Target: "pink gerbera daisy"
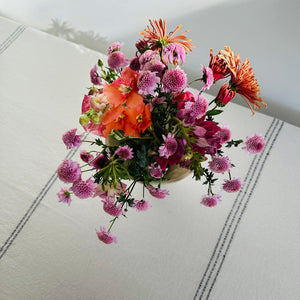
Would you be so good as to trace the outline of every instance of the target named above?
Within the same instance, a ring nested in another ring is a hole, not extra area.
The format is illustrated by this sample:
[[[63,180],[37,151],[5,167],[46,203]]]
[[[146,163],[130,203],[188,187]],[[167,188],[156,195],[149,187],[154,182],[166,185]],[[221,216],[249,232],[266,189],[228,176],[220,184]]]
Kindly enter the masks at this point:
[[[212,85],[214,81],[213,71],[208,67],[202,65],[203,77],[201,81],[203,81],[205,85],[201,88],[201,91],[208,90]]]
[[[117,217],[122,214],[122,206],[121,204],[117,205],[115,205],[115,201],[114,198],[106,196],[101,202],[103,203],[103,210],[107,213],[112,216]]]
[[[148,210],[151,206],[150,202],[145,200],[146,199],[141,199],[143,200],[138,201],[140,200],[136,200],[134,201],[135,205],[134,206],[138,212],[143,211],[144,211]]]
[[[76,133],[77,129],[75,128],[68,131],[63,134],[62,139],[67,148],[67,149],[71,149],[80,146],[82,142],[81,139],[83,135],[76,135]]]
[[[160,156],[164,156],[167,158],[168,158],[174,154],[176,152],[178,144],[173,133],[169,132],[166,138],[165,134],[164,136],[163,134],[164,144],[159,147],[159,152]]]
[[[213,207],[217,205],[221,200],[221,195],[219,194],[215,194],[213,195],[205,195],[203,196],[201,201],[200,203],[207,207]]]
[[[122,159],[126,160],[128,159],[132,159],[133,157],[133,149],[127,145],[123,146],[121,146],[117,149],[115,153]]]
[[[223,173],[227,171],[228,171],[231,166],[231,164],[228,157],[216,156],[218,155],[214,156],[212,161],[208,162],[210,170],[213,172],[218,173]]]
[[[59,179],[66,183],[72,183],[76,181],[81,178],[81,172],[79,164],[70,160],[64,160],[58,167],[57,172]]]
[[[171,43],[164,47],[163,51],[163,55],[168,59],[171,64],[175,64],[176,65],[180,63],[181,64],[183,64],[185,60],[185,49],[180,45],[176,43]]]
[[[236,178],[229,180],[225,179],[223,184],[222,186],[223,190],[229,193],[231,193],[239,191],[243,184],[243,183],[240,178]]]
[[[155,89],[157,88],[157,84],[160,82],[160,78],[158,77],[157,77],[156,73],[148,71],[142,71],[138,77],[137,86],[141,95],[145,95],[149,94],[153,96],[155,95]]]
[[[57,193],[59,200],[59,202],[67,203],[70,207],[71,199],[72,201],[71,197],[71,194],[69,190],[67,190],[69,189],[65,187],[63,188]]]
[[[81,180],[79,180],[73,183],[73,185],[70,190],[72,190],[77,197],[81,199],[85,199],[90,197],[93,196],[95,190],[97,186],[97,184],[91,179],[93,178],[90,178],[85,181]]]
[[[114,242],[115,243],[117,242],[116,237],[111,234],[111,233],[106,231],[106,228],[101,226],[99,232],[96,232],[97,235],[100,241],[104,242],[106,244],[110,244]]]
[[[158,188],[156,188],[152,186],[147,186],[147,188],[152,196],[157,198],[162,199],[166,197],[168,194],[169,196],[169,191]]]
[[[107,61],[110,68],[113,69],[117,70],[120,68],[126,67],[128,62],[127,58],[125,56],[122,52],[118,51],[114,51],[116,52],[112,52],[108,57],[108,61]]]
[[[163,91],[167,92],[170,91],[181,91],[185,88],[187,87],[187,79],[186,75],[183,70],[182,70],[178,67],[174,68],[176,69],[171,69],[166,71],[162,79],[163,89]]]
[[[265,144],[264,137],[260,134],[255,134],[250,137],[246,137],[246,141],[244,143],[244,147],[241,148],[244,149],[248,152],[249,155],[260,153],[264,148]]]

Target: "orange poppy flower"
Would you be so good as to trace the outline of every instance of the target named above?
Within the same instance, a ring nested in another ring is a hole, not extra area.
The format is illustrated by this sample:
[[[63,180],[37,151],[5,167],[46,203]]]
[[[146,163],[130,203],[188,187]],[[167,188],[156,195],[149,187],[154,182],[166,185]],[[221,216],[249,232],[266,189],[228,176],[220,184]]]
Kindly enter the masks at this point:
[[[161,48],[166,45],[170,43],[176,43],[184,47],[185,51],[192,51],[192,48],[195,47],[191,42],[192,41],[185,36],[185,35],[188,31],[176,36],[175,35],[182,25],[177,26],[175,30],[168,35],[166,33],[166,20],[158,19],[160,20],[149,20],[150,23],[152,27],[152,30],[148,25],[147,28],[143,31],[139,33],[139,34],[143,35],[146,42],[148,42],[152,50],[155,50]]]

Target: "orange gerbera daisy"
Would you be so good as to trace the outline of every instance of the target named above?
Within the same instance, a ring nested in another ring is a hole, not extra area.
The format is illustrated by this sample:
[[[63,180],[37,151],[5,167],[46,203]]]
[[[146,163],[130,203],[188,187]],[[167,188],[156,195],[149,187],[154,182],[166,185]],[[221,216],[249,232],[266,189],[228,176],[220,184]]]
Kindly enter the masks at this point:
[[[240,94],[249,106],[254,115],[254,109],[258,108],[259,109],[262,107],[261,104],[267,107],[267,105],[259,95],[260,90],[259,85],[249,64],[249,60],[247,58],[240,67],[241,60],[240,60],[239,54],[235,55],[229,46],[224,46],[225,50],[221,50],[218,55],[218,58],[226,64],[231,73],[231,79],[229,84],[232,91],[235,91]],[[253,107],[250,105],[253,104]]]
[[[144,39],[148,42],[151,49],[155,50],[163,47],[170,43],[176,43],[184,47],[186,54],[188,51],[192,51],[192,47],[196,47],[191,43],[191,40],[184,35],[189,31],[186,31],[180,35],[174,36],[177,31],[183,26],[181,25],[177,26],[175,30],[168,35],[166,33],[166,20],[158,19],[160,20],[149,20],[152,27],[152,30],[149,26],[143,31],[139,33],[144,36]]]

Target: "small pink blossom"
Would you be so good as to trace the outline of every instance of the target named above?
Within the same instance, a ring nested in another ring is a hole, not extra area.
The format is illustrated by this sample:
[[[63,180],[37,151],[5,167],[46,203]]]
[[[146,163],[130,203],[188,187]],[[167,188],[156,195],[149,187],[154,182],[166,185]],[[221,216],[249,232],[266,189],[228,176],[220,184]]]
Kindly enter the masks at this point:
[[[202,67],[203,75],[203,79],[200,81],[202,81],[206,84],[201,88],[201,91],[208,90],[212,85],[214,81],[213,71],[208,67],[201,65]]]
[[[175,135],[170,132],[169,132],[166,138],[165,134],[164,136],[163,134],[164,144],[159,147],[159,152],[160,156],[164,156],[167,158],[168,158],[174,154],[176,152],[177,148],[177,142],[175,138]]]
[[[65,187],[63,188],[57,193],[59,200],[59,202],[67,203],[70,207],[71,200],[72,202],[71,195],[71,194],[69,190],[67,190],[69,189]]]
[[[95,190],[97,186],[96,182],[95,184],[92,178],[90,178],[85,181],[81,180],[79,180],[73,183],[73,185],[70,190],[72,190],[77,197],[81,199],[85,199],[93,196]]]
[[[121,146],[117,149],[115,153],[122,159],[126,160],[128,159],[132,159],[133,157],[133,149],[127,145],[123,146]]]
[[[229,141],[231,137],[231,131],[228,125],[227,125],[220,126],[221,130],[216,133],[216,137],[217,135],[220,139],[220,143],[223,144]]]
[[[189,113],[193,118],[198,119],[205,115],[206,112],[208,108],[208,103],[207,99],[199,94],[195,96],[195,102],[187,102],[185,105],[185,109],[187,109]]]
[[[158,164],[156,167],[154,163],[152,163],[152,164],[148,166],[148,168],[150,175],[154,178],[161,178],[162,172],[162,170]]]
[[[175,91],[180,92],[186,88],[187,86],[187,77],[183,70],[182,70],[178,67],[174,68],[176,69],[171,69],[166,71],[162,79],[163,89],[163,91],[167,92],[170,91]]]
[[[185,60],[185,52],[184,48],[180,45],[176,43],[171,43],[164,47],[163,51],[163,55],[168,59],[171,64],[175,64],[176,65],[180,63],[181,64],[183,64]]]
[[[97,235],[100,241],[104,242],[106,244],[117,243],[116,237],[111,234],[111,233],[106,231],[106,228],[101,226],[99,232],[96,232]]]
[[[103,185],[105,186],[103,187],[102,188],[102,184],[98,184],[98,185],[93,196],[94,197],[98,196],[104,199],[106,199],[107,196],[112,198],[116,196],[116,195],[120,195],[122,193],[126,191],[127,185],[126,184],[117,182],[116,186],[112,188],[110,184]]]
[[[156,52],[155,52],[151,50],[146,50],[141,56],[140,54],[139,61],[140,65],[143,67],[146,63],[150,61],[156,57]]]
[[[249,155],[260,153],[264,148],[265,144],[264,137],[260,134],[255,134],[250,137],[246,137],[246,141],[244,143],[244,147],[241,148],[244,149],[248,152]]]
[[[221,200],[221,195],[219,194],[215,194],[213,195],[207,195],[203,196],[201,201],[200,203],[207,207],[213,207],[217,205]]]
[[[228,171],[231,166],[231,164],[228,157],[216,156],[218,155],[214,156],[212,161],[208,162],[210,170],[213,172],[218,173],[223,173],[227,171]]]
[[[161,80],[163,73],[163,71],[167,68],[165,64],[164,64],[159,60],[157,59],[153,59],[146,63],[145,64],[143,68],[143,71],[149,71],[154,72]]]
[[[243,183],[240,178],[236,178],[229,180],[225,179],[223,184],[222,186],[223,190],[229,193],[233,193],[239,191],[243,184]]]
[[[142,71],[138,77],[137,86],[141,95],[145,95],[149,94],[153,96],[155,95],[155,89],[157,88],[157,84],[160,82],[160,78],[156,76],[156,73],[148,71]]]
[[[114,52],[119,51],[120,51],[121,48],[124,44],[125,43],[115,42],[113,43],[109,46],[107,51],[107,55],[109,55]]]
[[[64,160],[59,166],[57,170],[57,172],[59,179],[66,183],[72,183],[76,181],[81,178],[81,172],[79,164],[70,160]]]
[[[113,69],[117,70],[120,68],[126,67],[128,62],[127,58],[125,56],[122,52],[118,51],[114,51],[116,52],[112,52],[108,57],[108,61],[107,61],[110,68]]]
[[[90,154],[85,150],[81,150],[80,153],[80,157],[83,161],[87,163],[91,162],[94,158],[95,157],[91,154]]]
[[[162,199],[166,197],[168,194],[169,196],[169,191],[158,188],[156,188],[152,186],[147,186],[147,188],[152,196],[157,198]]]
[[[120,216],[122,213],[122,206],[121,204],[117,205],[115,205],[115,199],[111,197],[106,196],[101,202],[103,203],[103,210],[110,215],[116,217]]]
[[[97,70],[98,68],[96,64],[90,71],[90,76],[91,82],[95,85],[100,85],[102,81],[101,77],[98,75]]]
[[[138,201],[140,200],[134,200],[135,205],[134,206],[138,212],[143,211],[144,211],[148,210],[151,206],[150,202],[145,200],[146,199],[141,199],[143,200]]]
[[[80,146],[82,142],[81,139],[84,136],[82,135],[76,135],[76,133],[77,129],[75,128],[68,131],[63,134],[62,139],[67,148],[67,149],[71,149]]]

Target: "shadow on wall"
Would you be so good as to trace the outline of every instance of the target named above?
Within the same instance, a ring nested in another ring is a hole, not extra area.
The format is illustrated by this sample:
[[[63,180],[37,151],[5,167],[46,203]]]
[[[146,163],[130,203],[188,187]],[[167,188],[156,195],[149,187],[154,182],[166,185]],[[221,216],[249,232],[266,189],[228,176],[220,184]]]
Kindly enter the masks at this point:
[[[52,19],[52,23],[49,28],[43,31],[48,33],[67,40],[75,43],[83,45],[88,48],[102,53],[106,53],[108,48],[110,44],[106,37],[101,37],[98,33],[91,31],[82,31],[78,30],[78,31],[73,28],[67,22],[54,18],[56,19]]]

